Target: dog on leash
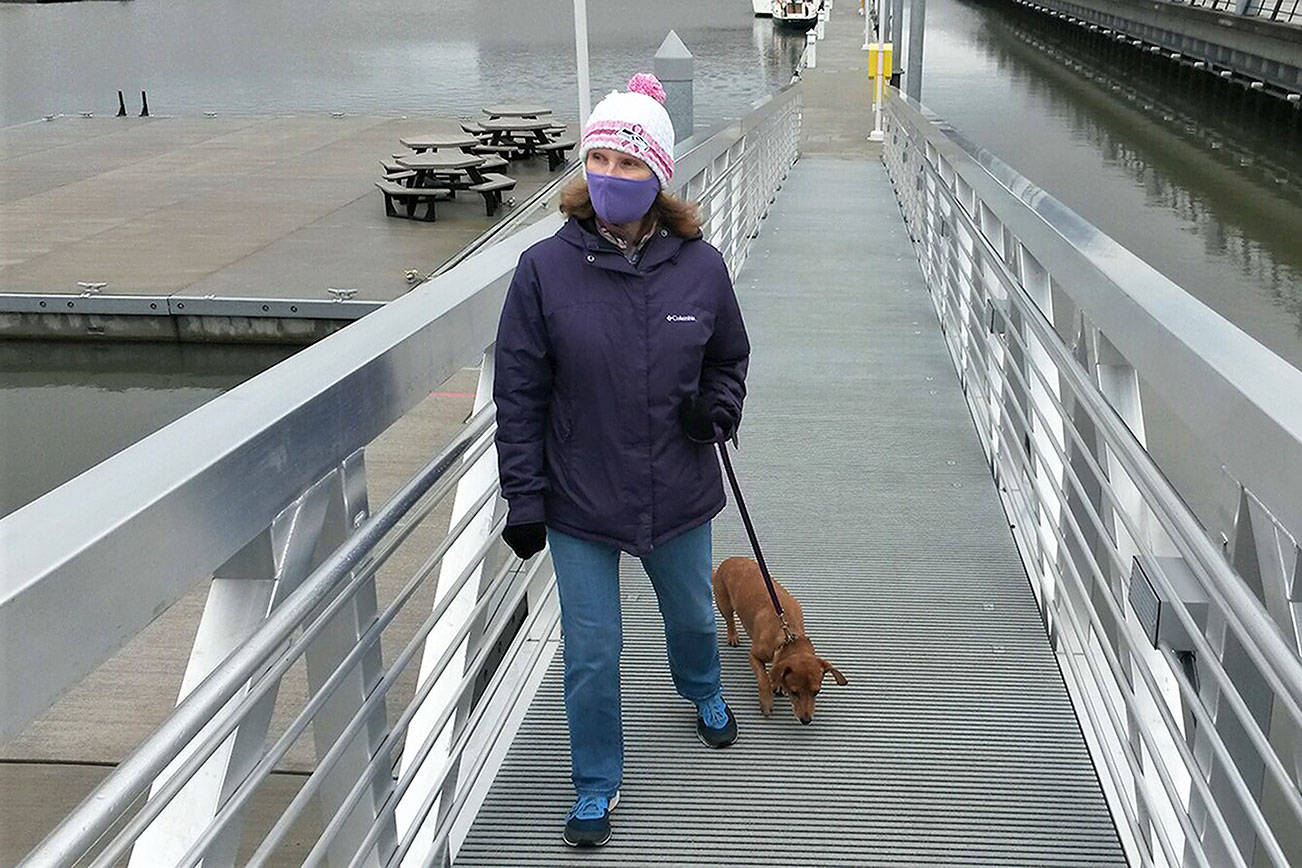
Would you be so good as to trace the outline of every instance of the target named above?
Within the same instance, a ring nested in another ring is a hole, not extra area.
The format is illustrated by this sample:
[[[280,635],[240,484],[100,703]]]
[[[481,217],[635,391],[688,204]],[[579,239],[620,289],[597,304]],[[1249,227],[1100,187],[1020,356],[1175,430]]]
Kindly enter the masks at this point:
[[[811,642],[805,634],[802,610],[798,601],[775,580],[774,587],[794,638],[787,642],[757,562],[751,558],[734,557],[724,560],[711,576],[716,604],[726,624],[728,646],[740,645],[734,616],[739,617],[751,642],[749,661],[758,683],[760,709],[766,717],[771,715],[774,694],[781,692],[790,696],[795,717],[804,725],[812,721],[815,703],[825,674],[830,673],[838,685],[847,685],[847,680],[835,666],[817,655]]]

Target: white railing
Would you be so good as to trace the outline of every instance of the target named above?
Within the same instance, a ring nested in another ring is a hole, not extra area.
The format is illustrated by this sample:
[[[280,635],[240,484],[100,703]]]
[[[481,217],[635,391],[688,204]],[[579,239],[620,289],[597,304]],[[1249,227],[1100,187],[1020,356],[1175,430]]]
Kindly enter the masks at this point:
[[[202,865],[262,864],[292,841],[311,841],[295,860],[351,865],[449,863],[473,814],[475,785],[535,669],[549,659],[557,614],[548,559],[522,564],[497,539],[505,518],[492,443],[492,344],[505,287],[521,251],[560,227],[553,214],[502,238],[411,292],[216,399],[0,521],[0,690],[0,737],[14,734],[193,585],[211,576],[208,598],[175,711],[27,856],[27,865]],[[735,274],[797,152],[802,92],[796,84],[761,102],[745,117],[686,143],[678,163],[679,193],[701,203],[706,233]],[[469,363],[481,366],[473,416],[438,455],[373,515],[367,506],[364,447],[450,375]],[[274,799],[269,777],[310,728],[315,763],[259,841],[243,841],[243,822],[253,798]],[[394,568],[399,550],[414,568],[387,599],[377,591],[376,573]],[[279,689],[298,666],[306,667],[306,696]],[[453,494],[448,531],[434,529],[431,514]]]
[[[1302,609],[1302,375],[988,153],[967,142],[917,104],[892,91],[888,100],[885,159],[951,354],[1015,536],[1125,844],[1135,865],[1302,865],[1302,661],[1298,656]],[[1203,451],[1238,486],[1239,510],[1223,547],[1201,526],[1147,453],[1143,399],[1153,394],[1181,419]]]

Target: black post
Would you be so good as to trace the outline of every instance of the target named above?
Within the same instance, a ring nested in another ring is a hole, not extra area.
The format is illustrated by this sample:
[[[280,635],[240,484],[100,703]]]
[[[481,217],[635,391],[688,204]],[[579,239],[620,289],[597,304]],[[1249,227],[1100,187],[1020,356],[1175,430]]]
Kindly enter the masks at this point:
[[[142,109],[141,107],[140,117],[148,117],[149,115],[146,92],[142,89],[141,93]]]
[[[127,117],[127,112],[125,106],[124,96],[122,91],[118,89],[117,93],[119,100],[119,107],[116,117]]]

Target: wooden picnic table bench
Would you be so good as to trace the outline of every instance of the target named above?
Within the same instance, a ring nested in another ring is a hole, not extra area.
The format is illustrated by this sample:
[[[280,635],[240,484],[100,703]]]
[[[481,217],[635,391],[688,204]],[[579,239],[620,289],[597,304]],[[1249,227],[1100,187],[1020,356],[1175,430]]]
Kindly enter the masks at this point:
[[[395,202],[401,202],[404,207],[406,217],[432,222],[436,220],[435,200],[451,198],[452,191],[446,188],[428,187],[409,187],[387,178],[374,182],[384,195],[386,214],[391,217],[403,216],[398,213]],[[425,215],[419,219],[415,217],[416,207],[421,204],[425,205]]]
[[[556,140],[537,146],[536,150],[545,153],[549,161],[549,170],[554,171],[566,162],[565,152],[575,147],[576,140]]]

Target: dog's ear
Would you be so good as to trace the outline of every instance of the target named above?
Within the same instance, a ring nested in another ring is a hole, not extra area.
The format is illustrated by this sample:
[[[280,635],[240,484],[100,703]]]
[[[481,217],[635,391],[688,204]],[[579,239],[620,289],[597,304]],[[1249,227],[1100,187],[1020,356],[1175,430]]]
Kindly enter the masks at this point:
[[[785,678],[792,668],[788,662],[783,661],[774,663],[769,670],[769,677],[771,686],[777,691],[785,691],[784,683]]]
[[[830,673],[838,685],[845,686],[848,682],[844,675],[832,664],[825,659],[819,657],[819,661],[825,673]]]

